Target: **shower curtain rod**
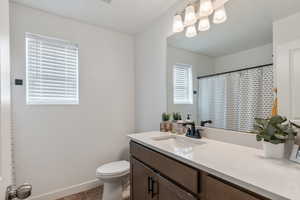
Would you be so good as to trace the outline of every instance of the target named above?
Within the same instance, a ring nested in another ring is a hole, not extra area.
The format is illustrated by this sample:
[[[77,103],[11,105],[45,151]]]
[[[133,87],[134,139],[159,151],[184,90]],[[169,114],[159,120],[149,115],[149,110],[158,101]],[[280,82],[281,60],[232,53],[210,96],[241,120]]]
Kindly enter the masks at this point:
[[[200,76],[196,78],[199,79],[206,78],[210,77],[222,75],[230,73],[238,72],[243,71],[254,69],[259,68],[270,66],[274,65],[272,64],[274,63],[269,63],[271,64],[268,64],[257,66],[246,68],[236,70],[225,72],[219,73],[208,75]]]

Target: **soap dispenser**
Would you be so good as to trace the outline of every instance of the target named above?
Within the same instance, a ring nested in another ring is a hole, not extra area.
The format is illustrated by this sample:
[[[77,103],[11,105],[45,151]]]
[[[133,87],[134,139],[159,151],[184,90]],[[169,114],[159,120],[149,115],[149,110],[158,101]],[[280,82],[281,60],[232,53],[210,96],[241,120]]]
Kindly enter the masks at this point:
[[[186,122],[192,122],[191,118],[191,114],[187,114]]]

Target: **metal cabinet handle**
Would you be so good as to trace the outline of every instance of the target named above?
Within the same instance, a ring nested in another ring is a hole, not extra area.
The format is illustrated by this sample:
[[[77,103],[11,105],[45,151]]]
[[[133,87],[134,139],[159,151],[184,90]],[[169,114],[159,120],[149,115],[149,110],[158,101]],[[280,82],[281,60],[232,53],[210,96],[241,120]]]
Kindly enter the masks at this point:
[[[153,188],[152,181],[153,181],[152,177],[149,176],[148,179],[148,194],[153,192]]]
[[[151,196],[152,198],[156,197],[154,196],[158,194],[154,191],[155,189],[155,184],[157,184],[157,183],[152,177],[151,180],[151,188],[152,186]]]

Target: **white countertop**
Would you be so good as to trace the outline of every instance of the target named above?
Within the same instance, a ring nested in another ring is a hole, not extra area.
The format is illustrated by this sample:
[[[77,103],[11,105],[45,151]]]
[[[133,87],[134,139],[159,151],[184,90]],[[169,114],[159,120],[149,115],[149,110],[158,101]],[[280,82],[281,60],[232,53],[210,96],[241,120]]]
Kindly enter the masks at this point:
[[[171,135],[167,133],[155,132],[146,132],[142,133],[129,135],[130,139],[171,157],[186,164],[207,172],[254,192],[260,194],[273,200],[300,200],[300,165],[286,160],[265,159],[262,155],[262,150],[221,142],[204,138],[200,140],[196,139],[187,138],[184,136],[175,136],[181,139],[186,140],[194,143],[198,145],[188,146],[182,145],[175,143],[170,140],[163,141],[165,140],[157,141],[152,139],[155,138],[168,135]]]

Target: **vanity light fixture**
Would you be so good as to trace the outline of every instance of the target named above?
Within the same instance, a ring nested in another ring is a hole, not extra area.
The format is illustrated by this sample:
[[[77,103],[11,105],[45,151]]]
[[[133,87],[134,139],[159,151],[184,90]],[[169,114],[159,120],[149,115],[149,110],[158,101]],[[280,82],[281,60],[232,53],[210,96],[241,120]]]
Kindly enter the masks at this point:
[[[203,17],[205,18],[201,18],[199,21],[198,28],[199,31],[206,31],[210,29],[210,22],[208,17]]]
[[[213,5],[212,0],[200,0],[199,13],[200,16],[208,16],[212,14],[214,10],[213,7]]]
[[[190,5],[187,6],[185,10],[185,18],[184,25],[186,26],[190,26],[196,23],[197,21],[195,10],[194,6],[190,4]]]
[[[193,25],[189,26],[186,30],[186,35],[185,33],[186,37],[191,38],[196,36],[197,35],[197,31],[195,25]]]
[[[178,14],[174,16],[173,31],[175,33],[182,32],[184,29],[183,21],[182,20],[182,16],[179,14]]]
[[[226,11],[224,5],[222,6],[221,7],[216,9],[214,13],[213,19],[213,23],[218,24],[223,23],[227,20],[227,16]]]
[[[176,33],[182,32],[186,29],[185,33],[186,37],[193,37],[197,35],[197,31],[195,26],[198,20],[198,31],[206,31],[210,29],[210,16],[213,15],[212,20],[214,24],[219,24],[224,23],[227,19],[227,15],[225,5],[229,0],[190,0],[188,4],[183,11],[176,13],[173,19],[173,32]],[[182,20],[184,15],[184,21]],[[197,10],[194,8],[198,8]]]

